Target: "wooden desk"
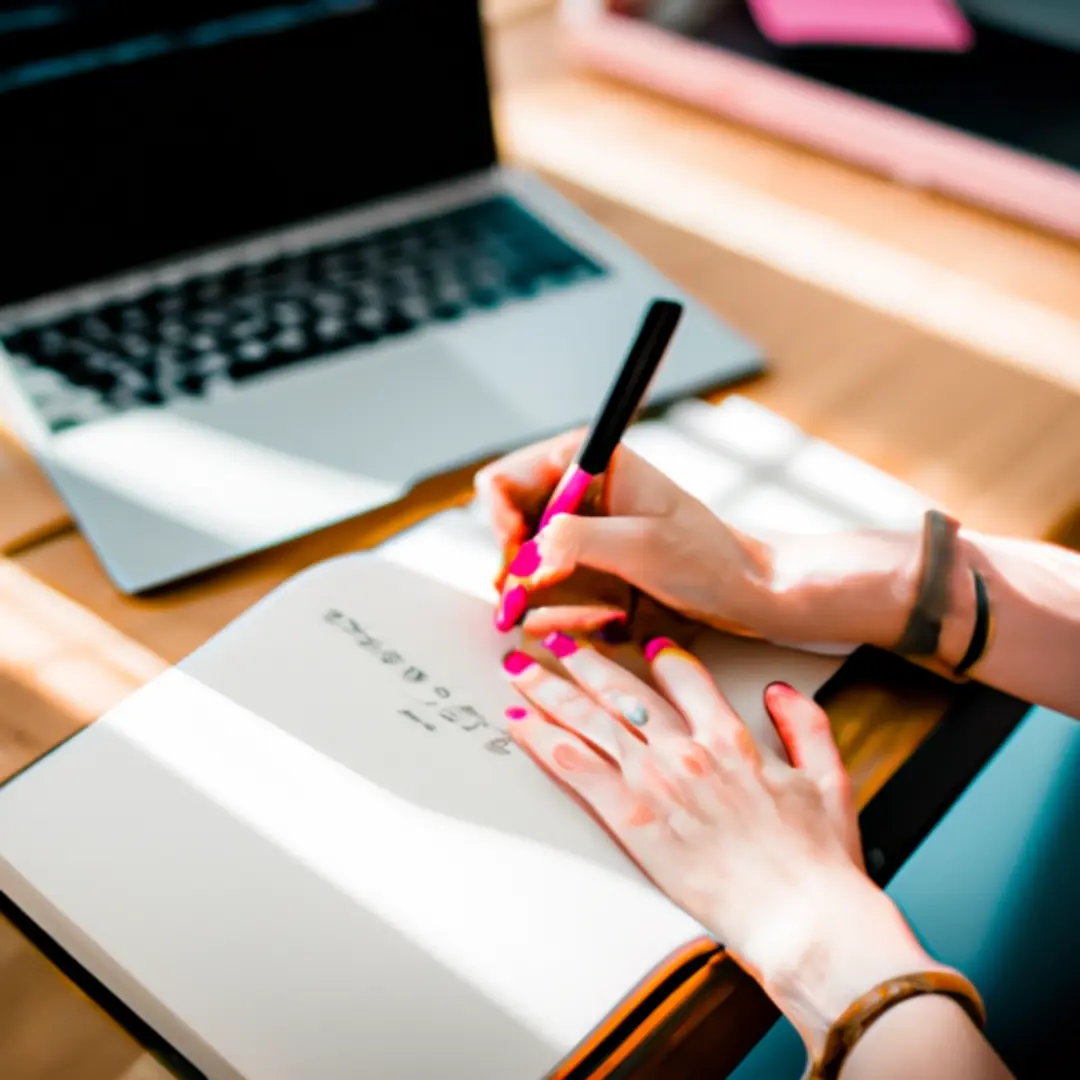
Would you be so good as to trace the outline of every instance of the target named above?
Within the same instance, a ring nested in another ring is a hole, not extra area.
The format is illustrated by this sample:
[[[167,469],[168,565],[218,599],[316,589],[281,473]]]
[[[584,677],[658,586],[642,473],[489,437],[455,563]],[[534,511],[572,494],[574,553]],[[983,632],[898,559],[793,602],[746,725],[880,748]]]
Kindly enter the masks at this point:
[[[620,88],[560,73],[548,16],[542,13],[500,28],[492,38],[502,140],[520,161],[546,167],[555,184],[680,283],[767,348],[772,373],[743,391],[809,430],[946,502],[972,525],[1029,536],[1050,536],[1080,502],[1080,356],[1080,278],[1080,249],[885,182]],[[298,569],[331,554],[372,546],[406,525],[468,496],[468,473],[433,480],[399,504],[143,600],[124,599],[111,587],[59,501],[24,455],[0,440],[0,646],[0,776],[21,768],[170,662],[177,660]],[[0,922],[0,1075],[7,1080],[152,1080],[166,1075],[129,1036],[82,995],[8,925]],[[952,692],[934,680],[908,679],[901,685],[852,687],[830,710],[863,804],[937,722]],[[662,1065],[667,1078],[716,1076],[768,1013],[755,989],[729,969],[704,1006],[712,1015]],[[806,237],[770,231],[770,207],[789,227],[815,225],[853,265],[805,255]],[[943,311],[933,293],[947,287],[960,312]],[[599,139],[629,177],[594,152]],[[933,272],[926,288],[911,284],[913,269]],[[1015,355],[1001,341],[1023,341]],[[732,220],[731,199],[744,220]]]

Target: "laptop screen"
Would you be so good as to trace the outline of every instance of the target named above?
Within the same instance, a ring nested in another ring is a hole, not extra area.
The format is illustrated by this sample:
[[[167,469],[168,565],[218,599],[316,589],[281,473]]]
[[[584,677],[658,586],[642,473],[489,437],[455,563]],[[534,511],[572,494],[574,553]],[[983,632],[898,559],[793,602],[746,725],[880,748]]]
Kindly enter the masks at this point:
[[[476,0],[307,0],[277,4],[222,0],[0,0],[0,304],[21,300],[487,167],[495,158]]]

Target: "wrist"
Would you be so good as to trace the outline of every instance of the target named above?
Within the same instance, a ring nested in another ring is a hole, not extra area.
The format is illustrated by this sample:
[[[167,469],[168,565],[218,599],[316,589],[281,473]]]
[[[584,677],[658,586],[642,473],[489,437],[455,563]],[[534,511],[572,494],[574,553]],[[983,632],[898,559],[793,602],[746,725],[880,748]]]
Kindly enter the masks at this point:
[[[900,639],[915,600],[922,548],[921,529],[904,532],[851,532],[821,535],[780,535],[767,542],[767,570],[762,576],[759,591],[759,631],[771,639],[796,643],[825,643],[856,646],[866,644],[889,649]]]
[[[804,882],[797,899],[790,901],[758,939],[736,958],[753,975],[799,1033],[812,1059],[822,1052],[831,1026],[854,1001],[885,980],[914,972],[948,970],[925,951],[890,898],[853,867],[815,885]]]

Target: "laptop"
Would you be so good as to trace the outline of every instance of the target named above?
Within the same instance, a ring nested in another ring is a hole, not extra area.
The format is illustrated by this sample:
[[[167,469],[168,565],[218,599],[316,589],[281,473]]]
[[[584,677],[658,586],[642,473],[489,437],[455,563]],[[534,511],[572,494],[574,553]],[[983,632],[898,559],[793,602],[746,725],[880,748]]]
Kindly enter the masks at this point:
[[[306,0],[272,6],[224,0],[74,0],[0,4],[0,126],[4,149],[0,193],[0,384],[8,421],[37,457],[119,590],[142,592],[398,500],[420,479],[587,421],[601,400],[650,300],[661,294],[684,301],[687,314],[649,400],[654,405],[760,372],[763,363],[755,345],[715,318],[538,178],[500,164],[494,140],[480,15],[475,0]]]

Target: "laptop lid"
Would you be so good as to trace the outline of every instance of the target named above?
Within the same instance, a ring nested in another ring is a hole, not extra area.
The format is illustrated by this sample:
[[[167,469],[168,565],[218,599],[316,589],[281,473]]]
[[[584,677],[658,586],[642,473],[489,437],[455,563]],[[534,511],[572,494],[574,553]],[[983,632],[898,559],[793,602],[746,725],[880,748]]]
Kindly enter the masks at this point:
[[[301,0],[289,3],[247,0],[0,0],[0,306],[30,298],[487,168],[496,160],[477,0]]]

